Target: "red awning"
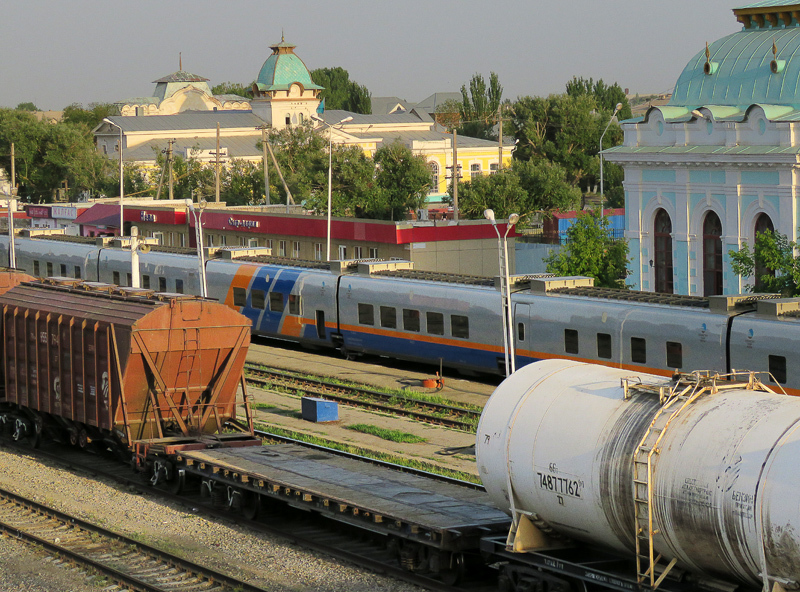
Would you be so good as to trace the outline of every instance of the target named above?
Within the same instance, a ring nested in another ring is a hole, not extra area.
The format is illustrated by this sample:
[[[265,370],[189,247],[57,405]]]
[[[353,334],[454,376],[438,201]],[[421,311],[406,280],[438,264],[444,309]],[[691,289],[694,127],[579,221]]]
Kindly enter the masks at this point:
[[[102,226],[113,228],[119,228],[120,214],[120,209],[119,205],[105,204],[96,204],[85,211],[74,220],[75,224],[83,225]]]

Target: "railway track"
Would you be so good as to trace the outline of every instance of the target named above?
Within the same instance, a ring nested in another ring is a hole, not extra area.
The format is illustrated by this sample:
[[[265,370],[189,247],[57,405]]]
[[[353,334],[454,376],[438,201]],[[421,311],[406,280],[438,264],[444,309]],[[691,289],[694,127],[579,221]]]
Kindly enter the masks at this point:
[[[288,371],[269,368],[246,362],[245,367],[247,383],[260,388],[281,388],[297,394],[316,396],[358,408],[369,409],[411,418],[420,421],[475,433],[480,415],[479,410],[438,403],[418,397],[383,392],[361,386],[341,384],[321,377],[314,378]]]
[[[0,488],[0,529],[9,535],[36,545],[99,574],[118,589],[145,592],[185,592],[201,590],[205,592],[264,592],[262,589],[178,557],[174,555],[48,507]]]

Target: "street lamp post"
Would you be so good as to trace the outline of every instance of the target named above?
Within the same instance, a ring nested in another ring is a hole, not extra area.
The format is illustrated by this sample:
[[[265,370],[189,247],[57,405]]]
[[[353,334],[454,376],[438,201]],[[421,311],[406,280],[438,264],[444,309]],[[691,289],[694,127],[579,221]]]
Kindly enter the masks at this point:
[[[507,237],[512,226],[519,222],[519,214],[513,213],[508,217],[505,233],[502,237],[498,228],[493,210],[487,208],[484,212],[484,217],[492,223],[498,238],[498,252],[500,269],[501,291],[501,297],[503,305],[503,324],[504,346],[506,377],[514,373],[516,369],[514,341],[513,318],[508,260]]]
[[[195,224],[196,244],[198,256],[200,287],[201,296],[207,298],[207,284],[205,268],[203,239],[202,228],[202,216],[207,205],[207,201],[201,198],[198,204],[199,208],[199,214],[195,209],[194,204],[191,199],[186,199],[186,204],[194,219]]]
[[[329,159],[328,182],[327,211],[327,221],[326,260],[331,261],[331,220],[332,198],[332,131],[335,126],[352,121],[353,117],[349,116],[341,120],[335,124],[329,124],[320,117],[312,116],[312,119],[329,127]]]
[[[119,129],[119,172],[120,182],[119,194],[120,216],[120,237],[124,236],[124,209],[123,205],[124,187],[123,164],[123,130],[121,126],[115,123],[108,118],[104,118],[103,121]]]
[[[601,216],[603,215],[604,207],[604,193],[603,156],[603,139],[612,122],[618,113],[623,107],[622,103],[617,103],[614,111],[600,138],[599,146],[600,150],[599,152],[600,160],[600,183],[601,205]]]

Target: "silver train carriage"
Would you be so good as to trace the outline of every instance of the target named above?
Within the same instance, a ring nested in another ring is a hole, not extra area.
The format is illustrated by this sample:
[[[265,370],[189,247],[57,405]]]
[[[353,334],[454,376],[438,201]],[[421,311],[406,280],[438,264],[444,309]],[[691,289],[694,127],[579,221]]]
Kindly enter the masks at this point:
[[[501,297],[493,279],[414,271],[409,262],[385,261],[306,262],[252,255],[251,250],[221,249],[205,263],[209,295],[238,310],[252,320],[254,334],[301,343],[307,346],[339,348],[346,354],[366,353],[436,364],[469,372],[502,374],[505,370]],[[792,345],[800,336],[797,299],[756,299],[752,296],[690,297],[594,288],[588,278],[512,277],[513,336],[518,367],[540,359],[563,358],[667,376],[676,370],[688,371],[699,368],[723,372],[740,367],[771,372],[776,383],[800,395],[800,361]],[[130,285],[130,254],[125,249],[102,247],[87,241],[17,238],[17,266],[35,276],[81,277],[85,280]],[[197,258],[188,250],[154,249],[140,255],[141,285],[156,291],[200,294]],[[7,259],[7,236],[0,238],[0,258]]]

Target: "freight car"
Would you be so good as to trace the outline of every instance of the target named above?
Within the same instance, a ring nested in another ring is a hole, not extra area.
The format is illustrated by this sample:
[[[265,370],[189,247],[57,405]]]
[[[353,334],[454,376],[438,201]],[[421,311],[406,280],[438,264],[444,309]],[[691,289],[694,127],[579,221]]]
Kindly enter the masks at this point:
[[[43,282],[20,283],[0,295],[3,390],[0,394],[0,423],[15,440],[27,438],[36,444],[44,437],[61,439],[84,447],[95,441],[129,456],[135,448],[159,443],[174,448],[205,446],[202,439],[214,436],[215,442],[232,445],[261,443],[250,434],[253,426],[243,426],[242,433],[222,434],[224,425],[236,422],[237,395],[250,336],[248,321],[233,310],[218,303],[186,295],[162,293],[66,278],[51,278]],[[18,281],[0,273],[0,285]],[[148,460],[140,448],[140,461]]]
[[[502,373],[504,362],[501,297],[495,279],[416,271],[405,261],[361,261],[307,262],[263,256],[253,249],[223,248],[205,263],[210,295],[250,318],[253,333],[318,348],[337,348],[347,355],[366,353],[445,366],[469,373]],[[676,370],[708,369],[724,373],[742,367],[766,371],[788,392],[800,395],[800,356],[795,345],[800,334],[800,301],[769,295],[737,295],[706,298],[593,288],[591,279],[516,276],[511,278],[514,345],[518,367],[542,359],[563,358],[667,376]],[[66,275],[130,286],[130,254],[124,249],[69,236],[61,240],[18,238],[17,263],[34,276]],[[195,255],[188,249],[155,248],[139,258],[143,286],[162,291],[200,293]],[[4,256],[8,239],[0,238],[0,257]]]
[[[507,539],[483,540],[483,549],[504,563],[502,580],[506,590],[569,590],[589,583],[611,589],[631,590],[637,587],[705,589],[796,589],[800,584],[800,477],[796,468],[800,447],[800,399],[769,389],[752,372],[728,377],[699,372],[664,378],[564,360],[550,360],[527,366],[505,381],[492,395],[482,414],[476,438],[478,467],[488,494],[514,519]]]

